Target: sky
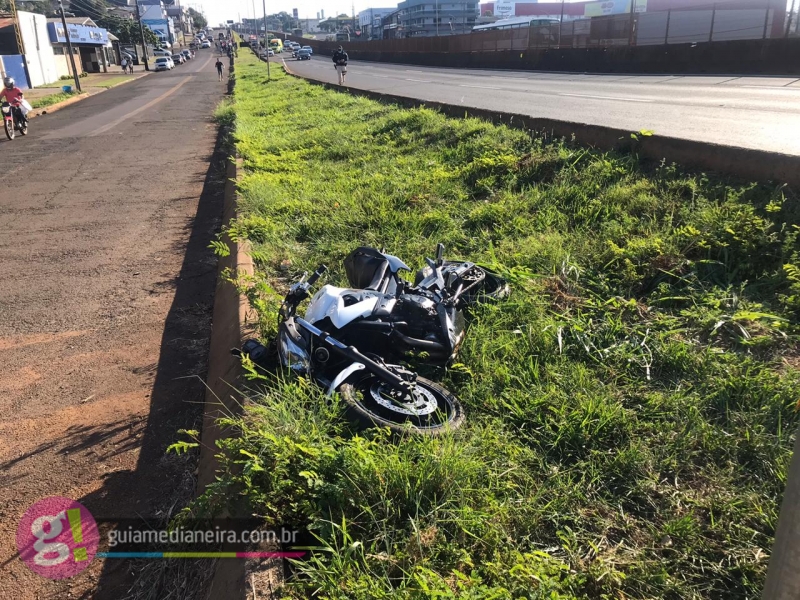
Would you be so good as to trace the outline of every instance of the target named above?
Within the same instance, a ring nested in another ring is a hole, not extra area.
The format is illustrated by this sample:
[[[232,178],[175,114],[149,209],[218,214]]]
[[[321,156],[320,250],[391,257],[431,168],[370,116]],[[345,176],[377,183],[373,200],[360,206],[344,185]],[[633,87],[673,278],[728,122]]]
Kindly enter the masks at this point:
[[[292,15],[292,9],[298,8],[300,18],[316,18],[317,11],[324,10],[326,18],[337,13],[351,14],[354,4],[356,15],[360,11],[369,8],[395,7],[398,0],[378,0],[374,2],[367,0],[266,0],[266,10],[268,15],[284,11]],[[263,17],[262,0],[194,0],[190,2],[179,0],[183,6],[191,6],[203,12],[212,26],[216,26],[229,19],[238,20],[240,14],[242,18],[253,18],[254,6],[257,17]]]

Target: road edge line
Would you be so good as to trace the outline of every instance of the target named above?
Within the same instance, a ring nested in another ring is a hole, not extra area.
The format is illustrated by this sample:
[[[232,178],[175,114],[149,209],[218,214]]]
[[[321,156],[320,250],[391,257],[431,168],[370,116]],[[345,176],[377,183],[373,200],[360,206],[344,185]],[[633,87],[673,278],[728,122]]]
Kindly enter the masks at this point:
[[[285,66],[285,71],[289,74],[319,86],[409,108],[427,107],[454,118],[471,117],[537,133],[545,137],[571,139],[584,146],[606,150],[634,152],[648,160],[674,163],[689,169],[712,172],[742,180],[771,181],[788,184],[800,190],[800,156],[685,139],[653,134],[641,134],[627,130],[603,126],[479,108],[436,101],[423,100],[412,97],[345,86],[297,74]]]

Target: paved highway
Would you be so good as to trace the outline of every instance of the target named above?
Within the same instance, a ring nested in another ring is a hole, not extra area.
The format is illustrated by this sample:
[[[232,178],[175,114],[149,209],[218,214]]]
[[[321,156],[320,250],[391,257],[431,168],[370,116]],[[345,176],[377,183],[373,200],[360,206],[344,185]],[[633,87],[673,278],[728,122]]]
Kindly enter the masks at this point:
[[[570,74],[518,71],[499,71],[433,68],[379,63],[351,62],[348,68],[347,86],[434,101],[525,114],[533,116],[615,127],[631,131],[646,129],[662,135],[743,147],[800,155],[800,79],[771,77]],[[286,58],[286,65],[296,74],[336,83],[336,74],[329,56],[315,56],[308,62]]]

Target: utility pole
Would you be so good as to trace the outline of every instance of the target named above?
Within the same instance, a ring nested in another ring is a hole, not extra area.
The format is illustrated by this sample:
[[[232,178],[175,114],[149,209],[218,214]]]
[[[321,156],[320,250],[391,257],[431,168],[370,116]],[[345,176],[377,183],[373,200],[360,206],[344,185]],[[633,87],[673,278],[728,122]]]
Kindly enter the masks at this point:
[[[267,25],[266,4],[266,0],[262,0],[264,17],[265,37],[265,46],[267,65],[268,76],[268,80],[271,80],[270,67],[269,50],[269,46],[267,32]]]
[[[630,0],[631,2],[630,17],[630,21],[629,26],[630,24],[629,39],[629,46],[633,46],[634,30],[634,17],[636,0]]]
[[[439,9],[438,0],[435,0],[435,17],[436,35],[438,38],[439,34]]]
[[[788,14],[787,22],[784,35],[784,38],[788,38],[790,32],[792,20],[795,8],[795,0],[792,0],[791,7]]]
[[[561,5],[561,12],[559,24],[558,39],[558,48],[560,49],[561,45],[562,31],[564,15],[565,7],[565,0],[562,0]]]
[[[147,52],[147,46],[146,39],[144,33],[144,27],[141,18],[140,10],[138,0],[136,0],[136,9],[137,19],[139,23],[140,34],[142,39],[143,59],[146,72],[150,70],[149,68]],[[61,0],[59,0],[60,4]]]
[[[80,85],[78,71],[77,73],[71,42],[69,32],[66,21],[63,7],[62,0],[58,0],[60,14],[65,34],[66,41],[69,54],[76,88],[78,92],[82,91]]]

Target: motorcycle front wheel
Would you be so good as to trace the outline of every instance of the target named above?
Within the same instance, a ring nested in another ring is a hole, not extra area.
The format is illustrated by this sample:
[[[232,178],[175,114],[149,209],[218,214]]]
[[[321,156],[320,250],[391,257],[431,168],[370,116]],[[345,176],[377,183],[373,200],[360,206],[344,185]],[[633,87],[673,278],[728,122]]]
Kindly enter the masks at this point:
[[[15,136],[14,124],[12,120],[4,120],[5,130],[6,135],[9,140],[13,140]]]
[[[438,384],[418,376],[411,397],[401,398],[393,388],[377,377],[370,374],[360,379],[342,384],[337,390],[347,406],[348,413],[358,422],[366,427],[374,426],[387,427],[395,433],[405,434],[409,433],[434,436],[457,429],[463,424],[465,417],[463,408],[456,396]]]

